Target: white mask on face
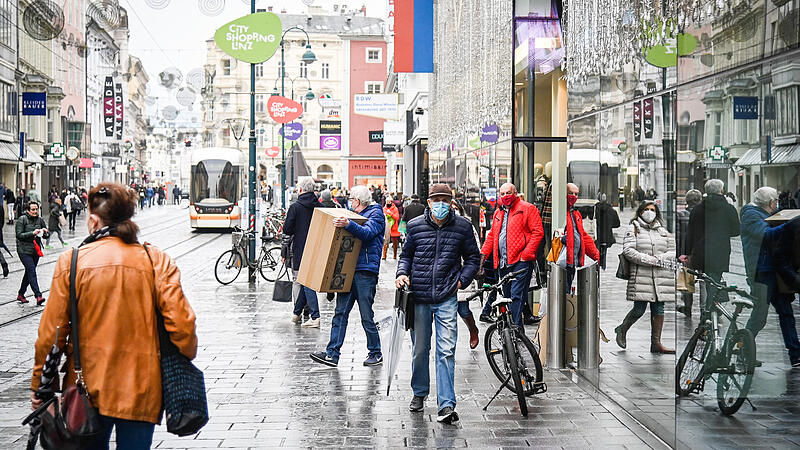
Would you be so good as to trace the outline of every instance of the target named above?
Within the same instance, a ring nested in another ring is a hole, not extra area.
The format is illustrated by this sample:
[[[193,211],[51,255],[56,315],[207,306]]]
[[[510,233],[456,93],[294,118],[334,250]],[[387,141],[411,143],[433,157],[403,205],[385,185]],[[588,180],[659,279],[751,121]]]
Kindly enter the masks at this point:
[[[656,212],[651,210],[646,210],[642,212],[641,216],[643,220],[647,223],[652,223],[655,218],[656,218]]]

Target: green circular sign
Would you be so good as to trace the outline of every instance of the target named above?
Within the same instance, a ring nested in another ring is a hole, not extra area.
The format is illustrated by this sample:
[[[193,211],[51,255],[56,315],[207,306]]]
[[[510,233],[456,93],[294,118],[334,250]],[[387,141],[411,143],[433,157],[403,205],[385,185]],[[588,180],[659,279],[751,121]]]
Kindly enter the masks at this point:
[[[282,29],[281,19],[275,14],[268,12],[260,12],[238,18],[222,26],[215,32],[214,39],[217,45],[227,54],[240,61],[256,64],[264,62],[272,57],[280,44]]]

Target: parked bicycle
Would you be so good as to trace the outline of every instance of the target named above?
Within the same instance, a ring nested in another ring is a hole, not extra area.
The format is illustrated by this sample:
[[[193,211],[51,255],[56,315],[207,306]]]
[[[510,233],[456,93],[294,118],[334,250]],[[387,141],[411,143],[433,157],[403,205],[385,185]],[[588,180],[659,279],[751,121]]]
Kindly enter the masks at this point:
[[[717,289],[716,293],[702,305],[701,320],[677,362],[676,371],[676,391],[679,396],[687,396],[694,392],[698,393],[704,389],[706,381],[716,375],[718,405],[723,414],[730,415],[736,413],[747,398],[751,385],[756,364],[756,352],[755,341],[750,330],[740,328],[737,319],[744,308],[753,308],[755,298],[743,290],[716,281],[701,272],[686,269],[691,274]],[[732,314],[722,305],[732,292],[742,298],[734,298],[729,302],[736,307]],[[730,324],[723,340],[720,330],[720,315],[725,317]]]
[[[232,248],[224,252],[217,260],[215,266],[215,276],[218,282],[224,285],[230,284],[237,279],[243,267],[256,269],[266,281],[274,282],[286,274],[287,268],[281,257],[281,248],[279,244],[269,245],[276,241],[276,236],[267,233],[262,234],[260,250],[255,260],[252,264],[248,258],[248,244],[250,239],[255,239],[255,232],[243,230],[239,227],[235,227],[232,233]]]
[[[511,313],[510,306],[512,299],[498,295],[492,306],[496,311],[496,320],[486,331],[484,338],[485,353],[491,368],[498,379],[502,382],[501,386],[483,409],[486,410],[491,403],[505,387],[516,393],[522,416],[527,416],[528,412],[526,397],[539,393],[546,392],[547,388],[543,381],[543,369],[537,350],[531,340],[514,323]],[[483,293],[501,292],[503,284],[523,274],[524,270],[510,273],[500,279],[497,284],[491,285],[487,284],[466,299],[468,301],[481,297]]]

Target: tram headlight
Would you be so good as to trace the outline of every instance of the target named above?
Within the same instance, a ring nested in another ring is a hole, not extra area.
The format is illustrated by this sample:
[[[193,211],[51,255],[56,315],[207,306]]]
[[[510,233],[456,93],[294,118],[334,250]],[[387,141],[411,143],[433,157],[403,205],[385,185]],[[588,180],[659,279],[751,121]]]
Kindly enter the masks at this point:
[[[200,210],[199,206],[194,206],[195,211],[199,213],[200,211]]]
[[[227,209],[227,213],[231,214],[230,213],[232,212],[233,208],[233,206],[228,206]]]

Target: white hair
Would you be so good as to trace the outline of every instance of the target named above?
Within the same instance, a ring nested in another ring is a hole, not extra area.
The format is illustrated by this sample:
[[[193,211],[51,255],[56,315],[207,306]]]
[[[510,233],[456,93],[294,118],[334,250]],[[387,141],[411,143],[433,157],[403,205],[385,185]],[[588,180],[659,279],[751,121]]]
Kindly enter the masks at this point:
[[[312,177],[304,176],[302,177],[298,177],[297,187],[304,192],[314,192],[315,183]]]
[[[359,201],[362,205],[369,206],[373,202],[372,197],[367,187],[363,185],[356,185],[351,188],[350,193],[350,197],[354,199]]]
[[[776,189],[768,186],[764,186],[756,190],[753,196],[753,203],[758,206],[764,209],[768,209],[772,201],[778,200],[778,193]]]
[[[704,189],[707,194],[723,194],[724,190],[724,181],[717,179],[709,179],[705,184]]]

